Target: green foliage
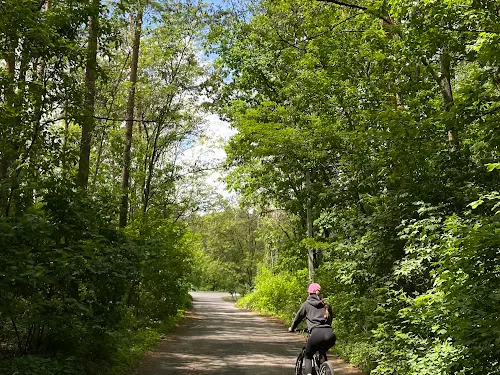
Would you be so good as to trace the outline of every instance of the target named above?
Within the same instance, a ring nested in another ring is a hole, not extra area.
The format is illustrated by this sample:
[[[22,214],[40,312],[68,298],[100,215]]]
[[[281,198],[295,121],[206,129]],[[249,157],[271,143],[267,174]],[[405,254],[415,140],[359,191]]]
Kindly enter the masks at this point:
[[[2,248],[0,254],[0,372],[30,374],[118,374],[126,372],[142,353],[179,320],[183,309],[189,305],[188,278],[192,269],[193,248],[183,218],[200,207],[207,208],[211,192],[204,192],[204,203],[194,200],[204,187],[198,183],[200,166],[180,165],[180,156],[200,134],[201,116],[198,98],[209,66],[202,63],[199,52],[203,29],[207,26],[208,9],[189,2],[147,2],[136,89],[127,228],[118,230],[117,220],[122,190],[120,185],[124,144],[124,118],[130,81],[130,21],[144,1],[56,1],[8,0],[0,3],[0,239]],[[78,165],[85,160],[82,124],[90,124],[90,167],[88,184],[75,183]],[[95,26],[97,37],[97,63],[92,60],[91,25]]]
[[[173,316],[178,316],[178,308],[187,305],[187,288],[183,276],[190,272],[181,238],[181,232],[171,224],[158,228],[156,235],[143,244],[129,239],[118,231],[99,203],[78,193],[76,189],[62,183],[49,190],[40,205],[16,220],[2,220],[0,224],[3,230],[1,240],[5,248],[0,257],[2,262],[0,286],[4,300],[0,308],[1,334],[4,339],[3,351],[7,353],[34,354],[62,358],[58,361],[37,359],[47,370],[63,374],[71,368],[64,358],[73,358],[72,363],[86,373],[101,373],[116,355],[117,346],[126,344],[130,338],[121,337],[131,329],[142,331],[153,322],[169,322]],[[17,369],[30,364],[31,359],[8,362]]]
[[[184,310],[179,310],[176,314],[155,323],[150,323],[144,327],[137,318],[130,313],[123,321],[123,329],[118,331],[113,336],[116,344],[116,351],[112,359],[112,363],[108,372],[111,375],[119,375],[127,373],[143,358],[144,352],[148,350],[155,344],[166,334],[176,327],[178,323],[182,320],[184,314]]]
[[[18,374],[49,375],[76,375],[81,373],[82,368],[74,363],[74,358],[68,358],[64,361],[58,361],[54,359],[45,358],[33,356],[22,356],[24,357],[19,357],[6,361],[0,362],[0,369],[3,374],[11,375]]]
[[[342,340],[334,347],[334,351],[343,359],[363,371],[363,373],[369,373],[375,367],[377,360],[377,351],[373,346],[370,340],[367,337],[356,336],[352,337],[348,337],[346,340]],[[338,330],[338,325],[333,329],[337,332],[342,332],[342,330]]]
[[[90,350],[102,334],[101,327],[116,322],[122,308],[122,297],[126,291],[128,277],[133,271],[134,256],[124,239],[97,211],[92,209],[92,203],[65,186],[58,186],[49,191],[40,207],[15,220],[2,220],[3,231],[2,242],[7,246],[2,254],[2,288],[5,292],[5,303],[1,311],[3,327],[12,326],[7,332],[11,337],[7,342],[13,343],[17,341],[18,348],[23,352],[41,351],[47,353],[70,352]],[[90,346],[82,345],[82,341]]]
[[[273,305],[279,298],[294,306],[292,294],[278,295],[270,289],[258,290],[279,275],[288,280],[304,271],[307,248],[316,251],[316,280],[321,283],[333,306],[339,354],[376,374],[487,374],[498,373],[498,285],[499,139],[499,54],[495,48],[500,28],[497,3],[480,1],[415,1],[355,2],[366,10],[329,2],[303,0],[261,1],[249,13],[228,15],[212,32],[214,49],[219,53],[220,72],[225,78],[218,104],[238,132],[227,145],[229,185],[244,196],[246,202],[263,210],[281,209],[296,219],[288,241],[274,242],[265,259],[268,270],[259,275],[254,294],[245,297],[249,306],[277,315]],[[314,221],[314,238],[306,238],[308,205]],[[273,229],[262,238],[273,238]]]
[[[224,211],[211,213],[191,219],[191,229],[196,235],[194,244],[197,248],[194,258],[195,264],[195,269],[191,279],[194,288],[206,290],[221,290],[233,293],[237,292],[244,295],[253,285],[258,263],[262,260],[264,251],[262,242],[258,237],[258,232],[260,225],[260,220],[257,214],[247,210],[230,207],[226,207]]]
[[[238,300],[238,306],[254,309],[265,314],[271,314],[278,317],[288,324],[293,320],[295,312],[297,311],[303,301],[304,291],[307,291],[307,272],[302,271],[298,274],[283,271],[275,274],[264,267],[261,267],[256,277],[255,283],[255,287],[252,293]]]
[[[188,286],[186,281],[191,269],[190,260],[191,256],[189,247],[185,244],[183,230],[169,221],[165,221],[155,229],[155,234],[146,239],[142,238],[137,240],[136,249],[137,253],[138,275],[130,281],[135,284],[128,297],[129,304],[133,306],[137,317],[147,323],[167,320],[172,316],[176,316],[178,308],[188,304],[187,296]]]
[[[152,327],[138,327],[138,321],[130,312],[120,323],[121,327],[117,330],[110,333],[110,337],[113,341],[113,355],[108,367],[94,368],[92,373],[115,375],[127,373],[143,358],[144,352],[148,350],[159,341],[162,336],[170,331],[177,326],[183,316],[183,310],[179,310],[177,314],[168,318]],[[45,358],[38,356],[22,356],[0,362],[0,369],[3,374],[31,374],[36,375],[40,374],[57,375],[72,375],[88,373],[88,363],[82,363],[79,359],[74,357],[60,358]]]
[[[406,293],[402,291],[387,298],[384,307],[378,312],[387,318],[374,332],[380,354],[380,364],[375,373],[380,374],[433,373],[460,373],[475,374],[494,373],[498,368],[497,357],[500,349],[498,337],[500,330],[498,322],[498,292],[500,285],[498,279],[499,239],[500,222],[495,218],[479,218],[475,217],[461,218],[455,215],[442,218],[444,225],[435,225],[440,214],[429,214],[429,217],[408,224],[403,231],[403,237],[407,238],[406,256],[394,272],[395,278],[406,280],[427,274],[429,285],[418,293]],[[413,267],[411,272],[404,271],[405,263],[417,261],[420,267]]]

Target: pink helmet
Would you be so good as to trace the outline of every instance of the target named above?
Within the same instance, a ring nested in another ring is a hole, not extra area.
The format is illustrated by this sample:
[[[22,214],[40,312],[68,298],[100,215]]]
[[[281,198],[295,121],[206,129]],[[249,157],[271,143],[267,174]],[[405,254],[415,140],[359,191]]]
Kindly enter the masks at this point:
[[[321,286],[317,283],[311,283],[308,288],[308,292],[309,294],[313,294],[317,291],[321,290]]]

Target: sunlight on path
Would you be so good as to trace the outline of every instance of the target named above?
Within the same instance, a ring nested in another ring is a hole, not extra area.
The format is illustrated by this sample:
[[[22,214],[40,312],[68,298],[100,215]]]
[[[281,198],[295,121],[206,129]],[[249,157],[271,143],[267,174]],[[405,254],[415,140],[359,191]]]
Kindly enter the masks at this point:
[[[287,333],[285,327],[270,321],[254,313],[237,309],[232,303],[223,301],[221,297],[227,293],[193,292],[193,309],[189,312],[185,321],[170,337],[160,343],[153,352],[148,353],[134,374],[141,375],[194,374],[293,374],[296,357],[305,341],[299,336]],[[348,372],[338,372],[339,375],[346,374]]]

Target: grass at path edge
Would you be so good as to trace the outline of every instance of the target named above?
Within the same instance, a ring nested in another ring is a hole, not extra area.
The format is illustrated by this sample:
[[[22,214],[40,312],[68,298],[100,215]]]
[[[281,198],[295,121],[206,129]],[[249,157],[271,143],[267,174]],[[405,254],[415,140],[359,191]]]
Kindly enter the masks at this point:
[[[155,324],[150,327],[145,327],[135,330],[130,330],[122,333],[117,338],[119,342],[118,350],[112,360],[112,364],[108,373],[110,375],[122,375],[129,374],[133,368],[135,368],[143,358],[145,353],[149,350],[168,334],[175,329],[185,316],[186,309],[180,309],[175,316],[161,322]]]

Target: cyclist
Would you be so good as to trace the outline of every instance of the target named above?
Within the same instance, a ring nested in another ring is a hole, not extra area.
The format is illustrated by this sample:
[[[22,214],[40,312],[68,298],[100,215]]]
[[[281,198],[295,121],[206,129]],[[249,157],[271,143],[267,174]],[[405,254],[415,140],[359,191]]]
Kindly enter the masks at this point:
[[[302,305],[297,313],[289,331],[293,332],[300,322],[305,318],[307,321],[307,328],[309,332],[309,338],[306,345],[305,374],[312,375],[312,361],[314,354],[319,350],[326,352],[336,343],[336,337],[331,326],[332,321],[331,310],[329,306],[323,299],[321,293],[321,286],[316,283],[311,283],[308,288],[308,295],[307,299]]]

